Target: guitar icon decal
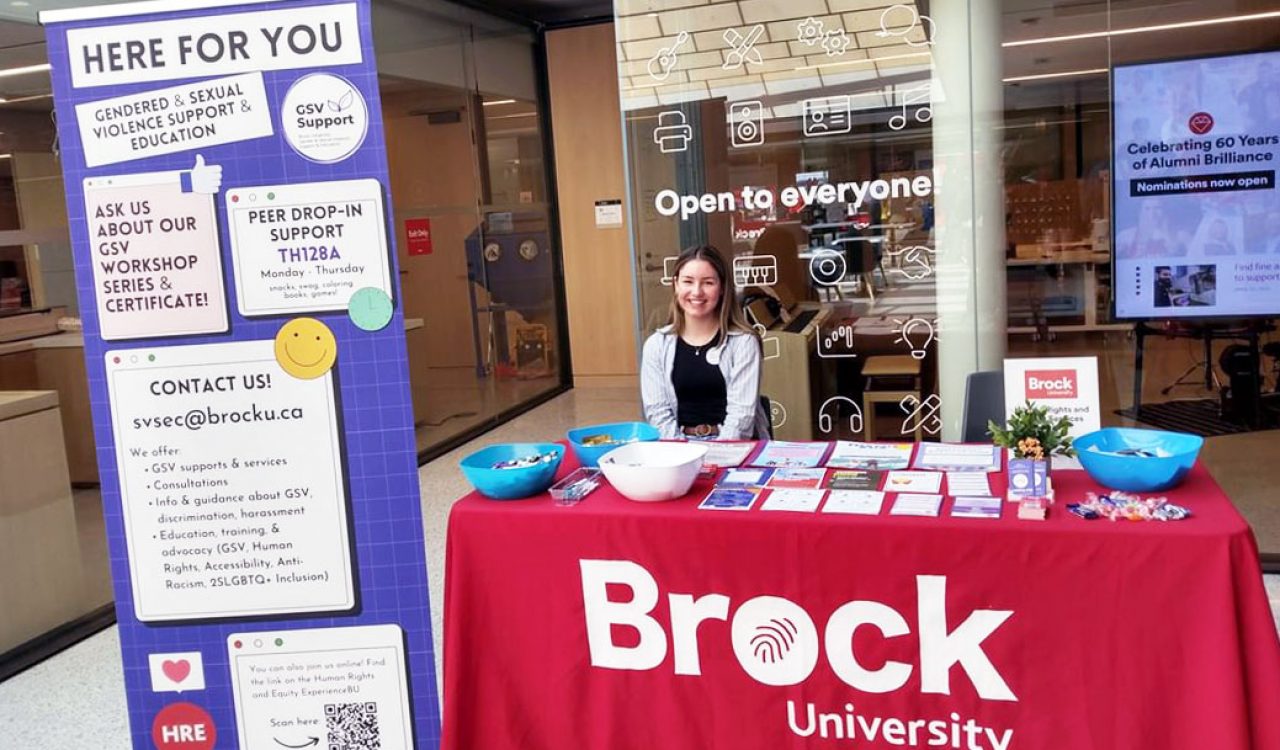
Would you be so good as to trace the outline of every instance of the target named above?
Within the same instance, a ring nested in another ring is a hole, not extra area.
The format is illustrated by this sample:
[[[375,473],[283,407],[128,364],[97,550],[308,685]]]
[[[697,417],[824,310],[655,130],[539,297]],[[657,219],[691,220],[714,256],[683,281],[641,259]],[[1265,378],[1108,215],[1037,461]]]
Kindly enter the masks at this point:
[[[656,54],[648,61],[647,68],[650,76],[658,82],[663,82],[668,78],[678,63],[678,48],[689,41],[689,36],[688,32],[680,31],[675,40],[670,46],[660,48]]]

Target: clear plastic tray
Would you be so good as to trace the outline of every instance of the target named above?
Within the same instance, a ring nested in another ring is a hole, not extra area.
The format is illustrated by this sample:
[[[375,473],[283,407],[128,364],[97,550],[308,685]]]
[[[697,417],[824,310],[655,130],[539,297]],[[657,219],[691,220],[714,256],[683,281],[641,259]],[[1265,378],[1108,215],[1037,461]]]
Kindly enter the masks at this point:
[[[598,487],[603,480],[600,470],[595,468],[580,467],[552,486],[549,491],[556,503],[562,505],[571,505],[579,502]]]

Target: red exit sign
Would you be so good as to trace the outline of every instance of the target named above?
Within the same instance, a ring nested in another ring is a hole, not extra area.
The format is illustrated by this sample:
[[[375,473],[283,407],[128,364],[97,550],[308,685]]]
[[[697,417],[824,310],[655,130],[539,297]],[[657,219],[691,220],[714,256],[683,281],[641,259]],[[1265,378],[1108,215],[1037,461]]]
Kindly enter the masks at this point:
[[[413,218],[405,220],[405,224],[407,240],[407,253],[411,256],[431,254],[433,250],[431,233],[430,218]]]

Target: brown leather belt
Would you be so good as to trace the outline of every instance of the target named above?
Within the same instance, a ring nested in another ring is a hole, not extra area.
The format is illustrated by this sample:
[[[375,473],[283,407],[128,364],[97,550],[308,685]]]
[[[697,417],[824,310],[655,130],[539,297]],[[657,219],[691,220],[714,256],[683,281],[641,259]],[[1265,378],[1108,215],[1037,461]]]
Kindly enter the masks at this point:
[[[688,436],[703,438],[710,437],[718,435],[718,426],[702,424],[704,425],[688,426],[682,427],[682,433]]]

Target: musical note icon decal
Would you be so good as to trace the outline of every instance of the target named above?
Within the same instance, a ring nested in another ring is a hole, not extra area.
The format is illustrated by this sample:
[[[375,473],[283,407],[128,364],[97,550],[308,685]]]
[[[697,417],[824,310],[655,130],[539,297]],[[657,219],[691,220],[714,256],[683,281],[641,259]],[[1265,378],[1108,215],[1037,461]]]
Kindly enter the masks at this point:
[[[915,120],[922,124],[930,122],[933,114],[931,102],[932,86],[931,82],[902,92],[901,112],[892,116],[887,123],[892,130],[902,130],[908,123],[908,107],[915,105],[923,105],[917,107],[912,114]]]
[[[659,82],[665,82],[678,63],[678,48],[688,42],[690,38],[688,32],[680,31],[675,40],[670,46],[660,48],[648,62],[647,67],[650,77]]]

